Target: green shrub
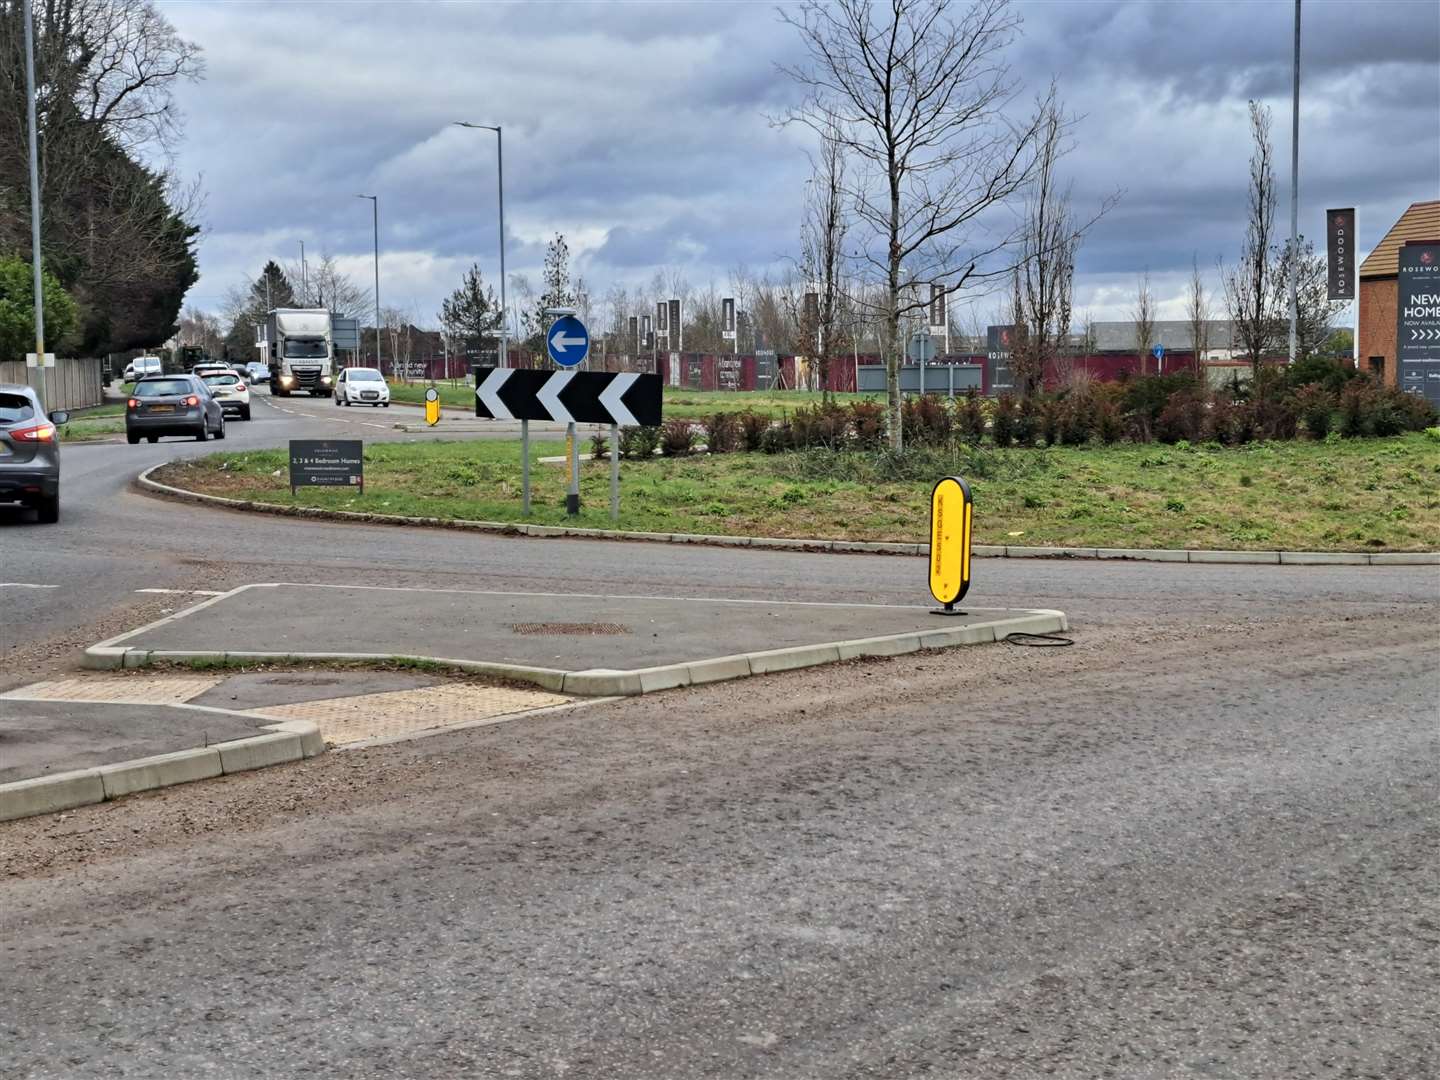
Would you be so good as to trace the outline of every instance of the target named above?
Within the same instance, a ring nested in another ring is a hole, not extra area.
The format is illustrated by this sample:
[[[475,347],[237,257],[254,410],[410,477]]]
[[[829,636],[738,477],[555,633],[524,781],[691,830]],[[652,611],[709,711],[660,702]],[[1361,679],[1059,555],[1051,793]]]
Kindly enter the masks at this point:
[[[983,440],[986,428],[986,418],[983,400],[975,389],[969,389],[958,407],[960,427],[965,441],[972,446],[979,446]]]
[[[660,428],[653,426],[627,426],[620,429],[619,447],[621,455],[627,459],[649,460],[660,443]]]
[[[609,440],[603,433],[598,432],[593,434],[590,440],[590,452],[593,459],[599,460],[609,455]]]
[[[1063,407],[1060,401],[1053,397],[1047,397],[1039,404],[1039,420],[1040,436],[1048,447],[1058,446],[1059,442],[1062,420]]]
[[[770,429],[771,423],[768,417],[750,410],[738,414],[738,422],[743,449],[750,452],[760,450],[765,433]]]
[[[859,400],[849,404],[849,423],[857,448],[868,450],[875,450],[883,446],[885,438],[885,405],[879,401]]]
[[[1301,421],[1314,439],[1323,439],[1331,431],[1337,399],[1332,392],[1319,382],[1312,382],[1300,386],[1294,393],[1295,406]]]
[[[939,398],[928,396],[906,397],[902,405],[902,434],[905,444],[911,446],[942,446],[949,442],[953,426],[953,419],[949,411]]]
[[[734,414],[726,412],[718,412],[707,417],[702,421],[708,450],[713,454],[732,452],[741,441],[741,433],[739,424]]]
[[[1010,447],[1015,441],[1017,421],[1017,405],[1015,397],[1008,392],[999,395],[996,400],[992,425],[992,437],[996,446],[1002,448]]]
[[[687,456],[692,453],[696,439],[696,435],[688,419],[674,417],[664,421],[660,431],[660,448],[662,455],[669,457]]]
[[[1034,446],[1039,430],[1039,406],[1034,395],[1028,395],[1021,398],[1017,410],[1014,431],[1015,441],[1018,446],[1029,448]]]
[[[1181,441],[1200,442],[1207,433],[1208,395],[1203,394],[1193,380],[1189,380],[1189,385],[1183,386],[1172,394],[1156,418],[1154,426],[1155,437],[1163,442],[1174,443]]]
[[[1340,431],[1346,438],[1357,438],[1372,434],[1374,388],[1373,382],[1368,379],[1358,379],[1352,381],[1345,386],[1340,395]]]
[[[793,433],[788,420],[781,423],[767,427],[761,438],[760,450],[767,454],[776,454],[788,451],[793,448]]]
[[[1351,362],[1337,358],[1312,355],[1298,360],[1288,368],[1286,375],[1290,386],[1297,390],[1310,385],[1317,385],[1332,395],[1337,395],[1345,385],[1359,375]]]

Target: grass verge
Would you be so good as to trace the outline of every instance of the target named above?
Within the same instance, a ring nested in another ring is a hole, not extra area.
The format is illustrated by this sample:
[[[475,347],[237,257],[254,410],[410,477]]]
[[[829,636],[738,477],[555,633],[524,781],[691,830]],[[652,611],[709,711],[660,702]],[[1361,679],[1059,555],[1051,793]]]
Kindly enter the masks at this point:
[[[1177,448],[1157,444],[1039,450],[914,451],[898,459],[882,454],[817,451],[781,455],[739,454],[622,463],[622,513],[617,526],[608,517],[608,462],[583,462],[581,491],[584,508],[577,520],[563,514],[565,469],[554,465],[535,466],[533,523],[645,531],[911,542],[926,541],[929,488],[943,474],[962,475],[973,489],[976,507],[975,543],[1101,547],[1346,551],[1407,551],[1440,549],[1440,446],[1420,433],[1382,440],[1262,443],[1236,448]],[[366,449],[366,493],[312,488],[291,496],[284,451],[224,453],[163,468],[156,479],[190,490],[284,505],[459,520],[520,521],[519,443],[492,441],[370,445]],[[534,457],[554,450],[532,445]]]

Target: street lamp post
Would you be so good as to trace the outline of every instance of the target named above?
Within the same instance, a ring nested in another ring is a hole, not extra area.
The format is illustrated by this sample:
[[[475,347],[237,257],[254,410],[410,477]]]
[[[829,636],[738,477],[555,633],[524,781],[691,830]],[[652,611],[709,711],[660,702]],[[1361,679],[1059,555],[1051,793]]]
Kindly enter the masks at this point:
[[[378,229],[378,196],[361,194],[355,197],[371,200],[372,204],[372,209],[374,244],[374,292],[375,314],[376,355],[376,368],[383,371],[380,323],[381,319],[379,276]]]
[[[458,121],[454,125],[469,128],[495,131],[497,137],[497,169],[499,224],[499,243],[501,310],[499,342],[499,350],[497,358],[497,367],[508,367],[508,357],[506,323],[508,308],[506,300],[505,239],[503,171],[503,142],[502,127]]]
[[[40,243],[40,196],[38,178],[38,163],[33,18],[31,0],[24,0],[23,9],[25,48],[29,169],[31,212],[33,291],[36,366],[34,379],[37,383],[35,389],[43,396],[45,382],[44,357],[44,319],[41,248]],[[32,380],[27,366],[27,383]]]

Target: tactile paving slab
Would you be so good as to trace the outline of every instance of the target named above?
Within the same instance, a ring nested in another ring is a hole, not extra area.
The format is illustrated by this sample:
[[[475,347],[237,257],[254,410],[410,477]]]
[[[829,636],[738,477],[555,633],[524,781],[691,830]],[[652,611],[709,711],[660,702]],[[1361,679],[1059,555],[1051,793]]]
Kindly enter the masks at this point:
[[[335,699],[266,706],[261,712],[268,717],[316,721],[327,744],[335,745],[402,735],[569,703],[574,699],[543,691],[452,683],[419,688]]]

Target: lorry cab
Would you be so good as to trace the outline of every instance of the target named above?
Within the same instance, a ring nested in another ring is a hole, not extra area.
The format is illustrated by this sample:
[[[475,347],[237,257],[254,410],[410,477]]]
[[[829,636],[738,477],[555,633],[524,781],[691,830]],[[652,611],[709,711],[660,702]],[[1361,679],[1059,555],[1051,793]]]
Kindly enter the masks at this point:
[[[270,391],[277,396],[287,396],[293,392],[307,392],[313,396],[328,396],[332,393],[333,347],[331,313],[324,309],[277,309],[268,313],[257,344],[270,375]]]

